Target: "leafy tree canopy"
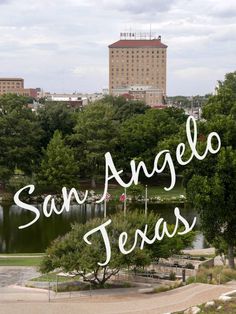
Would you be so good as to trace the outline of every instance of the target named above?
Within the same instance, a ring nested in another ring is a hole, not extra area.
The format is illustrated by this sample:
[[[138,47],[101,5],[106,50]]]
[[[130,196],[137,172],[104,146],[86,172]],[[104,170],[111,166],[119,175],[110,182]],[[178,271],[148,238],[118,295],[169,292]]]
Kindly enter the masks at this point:
[[[42,132],[36,116],[27,106],[26,98],[12,94],[8,94],[0,97],[0,174],[1,180],[6,181],[10,176],[14,174],[15,169],[18,169],[27,174],[31,174],[38,162],[40,151],[40,144]]]
[[[114,111],[111,105],[100,103],[96,103],[88,106],[81,112],[78,115],[77,122],[74,131],[76,133],[71,136],[71,142],[75,150],[77,158],[81,164],[80,174],[93,179],[93,185],[96,177],[96,176],[104,173],[104,156],[107,151],[114,153],[117,143],[118,125],[113,119],[114,115]]]
[[[203,115],[206,120],[200,123],[199,126],[203,136],[208,133],[214,131],[219,133],[222,143],[221,151],[216,155],[209,155],[204,161],[192,163],[185,175],[185,179],[187,183],[187,196],[200,214],[202,228],[208,241],[213,244],[217,241],[223,242],[227,246],[229,262],[230,267],[234,267],[234,254],[236,226],[236,149],[236,120],[234,114],[236,95],[235,89],[236,85],[236,72],[226,74],[224,82],[219,82],[215,95],[211,97],[203,109]]]
[[[76,113],[70,108],[66,106],[66,104],[58,102],[46,102],[44,106],[38,110],[38,117],[40,125],[44,132],[44,135],[42,139],[42,147],[46,147],[53,135],[56,130],[59,130],[63,136],[73,134],[73,129],[76,123]]]
[[[78,165],[74,157],[73,150],[65,144],[64,140],[61,134],[57,129],[54,134],[44,153],[44,154],[38,176],[38,181],[40,185],[53,188],[57,192],[59,192],[63,186],[70,188],[78,185],[77,177],[78,175]]]
[[[118,238],[121,232],[126,231],[128,235],[127,249],[133,246],[135,231],[138,228],[143,231],[146,224],[148,225],[147,236],[152,240],[155,230],[155,225],[159,217],[153,213],[149,213],[147,217],[142,213],[135,211],[128,213],[126,217],[121,213],[112,216],[112,224],[106,227],[110,239],[112,255],[109,264],[105,266],[99,266],[97,262],[104,262],[106,259],[105,246],[100,232],[92,235],[89,239],[92,244],[88,245],[83,240],[84,234],[100,225],[104,221],[101,219],[95,219],[86,223],[85,225],[77,224],[73,225],[72,230],[63,237],[56,239],[47,250],[46,255],[41,265],[41,272],[48,272],[60,267],[65,271],[75,272],[81,275],[85,281],[89,281],[93,283],[102,285],[113,275],[119,272],[121,268],[130,268],[143,267],[150,264],[152,260],[162,257],[167,257],[174,253],[177,253],[186,246],[190,245],[193,239],[193,232],[186,235],[176,236],[172,238],[165,238],[161,241],[157,241],[152,245],[146,245],[143,250],[140,250],[141,238],[138,240],[136,248],[128,255],[121,254],[118,247]],[[169,230],[174,229],[170,225]]]

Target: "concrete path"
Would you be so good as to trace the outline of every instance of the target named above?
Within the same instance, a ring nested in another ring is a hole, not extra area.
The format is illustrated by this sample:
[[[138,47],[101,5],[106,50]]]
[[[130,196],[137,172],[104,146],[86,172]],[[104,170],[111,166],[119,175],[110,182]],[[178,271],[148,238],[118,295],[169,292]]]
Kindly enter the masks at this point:
[[[23,314],[27,313],[38,314],[44,313],[71,314],[139,314],[160,314],[182,310],[217,298],[223,293],[231,291],[236,289],[236,282],[234,282],[219,286],[203,284],[193,284],[163,293],[146,295],[138,293],[137,288],[125,289],[99,290],[93,291],[91,297],[89,291],[57,294],[50,292],[50,296],[47,290],[26,288],[18,285],[37,275],[35,267],[0,267],[0,314]]]
[[[25,283],[28,280],[34,277],[38,277],[39,275],[35,267],[15,266],[1,266],[0,269],[0,287],[6,287],[10,285],[17,284],[21,285]]]
[[[151,295],[141,295],[136,293],[123,295],[99,295],[90,297],[84,296],[61,299],[56,298],[49,303],[47,298],[48,296],[46,292],[38,291],[32,291],[30,289],[15,287],[4,288],[7,289],[12,289],[12,296],[10,290],[6,299],[0,292],[0,314],[10,313],[13,314],[29,313],[36,314],[46,313],[69,314],[125,314],[160,314],[182,310],[192,306],[200,304],[217,298],[223,293],[236,289],[236,284],[218,286],[202,284],[193,284],[167,292]]]

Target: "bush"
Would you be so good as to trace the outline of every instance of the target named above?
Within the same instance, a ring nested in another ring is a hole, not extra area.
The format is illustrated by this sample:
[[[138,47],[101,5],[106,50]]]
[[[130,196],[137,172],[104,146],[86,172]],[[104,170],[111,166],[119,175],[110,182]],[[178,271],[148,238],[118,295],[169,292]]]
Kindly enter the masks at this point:
[[[196,277],[189,277],[187,280],[187,284],[189,284],[195,282],[205,283],[209,283],[209,275],[212,274],[212,279],[210,283],[213,284],[223,284],[227,282],[232,280],[236,280],[236,270],[221,266],[217,266],[212,268],[207,268],[203,267],[197,272]]]
[[[154,293],[159,293],[164,292],[178,288],[183,286],[182,282],[178,282],[180,281],[176,282],[170,286],[165,285],[155,288],[154,289]]]
[[[190,269],[195,269],[194,265],[191,263],[187,263],[185,266],[185,268]]]
[[[31,184],[34,184],[34,180],[30,177],[23,174],[15,174],[17,175],[13,175],[9,180],[7,184],[7,189],[10,191],[14,192],[20,189],[24,186]]]
[[[170,290],[170,287],[168,286],[161,286],[159,287],[158,287],[154,289],[154,293],[158,293],[165,292]]]
[[[173,272],[171,272],[169,276],[169,279],[173,281],[177,280],[176,279],[176,274]]]

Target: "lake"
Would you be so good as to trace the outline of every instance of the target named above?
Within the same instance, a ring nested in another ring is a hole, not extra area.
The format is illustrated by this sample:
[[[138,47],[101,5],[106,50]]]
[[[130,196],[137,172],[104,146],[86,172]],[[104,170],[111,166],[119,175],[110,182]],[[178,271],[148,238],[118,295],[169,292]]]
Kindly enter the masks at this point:
[[[31,226],[25,229],[19,230],[18,227],[31,221],[34,215],[28,211],[20,208],[15,205],[7,204],[2,204],[0,207],[0,253],[34,253],[43,252],[53,239],[68,232],[70,229],[71,224],[76,222],[85,223],[86,221],[95,217],[103,217],[104,213],[103,208],[103,204],[93,204],[71,205],[71,210],[60,215],[53,214],[50,218],[47,218],[42,215],[38,221]],[[191,209],[181,204],[148,204],[148,210],[157,212],[166,220],[170,223],[175,223],[174,209],[177,205],[180,209],[182,215],[191,223],[196,213]],[[107,215],[123,210],[123,204],[111,204],[107,203]],[[203,248],[207,247],[203,236],[200,232],[193,243],[194,248]],[[134,208],[144,208],[144,204],[127,204],[127,210],[131,210]],[[33,205],[40,209],[41,209],[41,205]]]

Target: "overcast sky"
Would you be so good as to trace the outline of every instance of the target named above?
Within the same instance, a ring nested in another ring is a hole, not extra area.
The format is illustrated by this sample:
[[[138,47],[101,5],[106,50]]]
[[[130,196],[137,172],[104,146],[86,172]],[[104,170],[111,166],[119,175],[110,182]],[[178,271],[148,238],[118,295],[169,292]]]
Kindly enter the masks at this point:
[[[213,91],[218,79],[223,79],[225,73],[236,70],[236,0],[125,0],[93,0],[89,1],[81,0],[0,0],[0,77],[16,76],[25,78],[25,87],[42,87],[45,91],[58,92],[72,92],[77,91],[88,92],[99,91],[103,88],[108,86],[108,45],[118,40],[120,32],[131,29],[138,31],[149,31],[151,23],[153,32],[162,35],[162,41],[168,45],[168,66],[167,91],[169,95],[183,95],[204,94]]]

